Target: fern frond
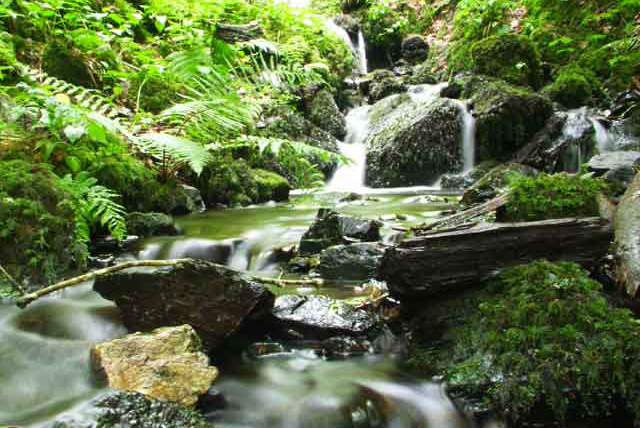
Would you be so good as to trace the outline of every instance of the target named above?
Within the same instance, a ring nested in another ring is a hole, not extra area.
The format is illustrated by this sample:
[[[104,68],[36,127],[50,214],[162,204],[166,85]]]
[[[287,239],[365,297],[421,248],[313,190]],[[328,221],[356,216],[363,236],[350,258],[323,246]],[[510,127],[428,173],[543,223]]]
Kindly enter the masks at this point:
[[[204,47],[199,47],[189,50],[172,53],[167,58],[169,62],[168,65],[168,70],[183,80],[188,81],[199,75],[211,65],[211,55],[210,50]]]
[[[183,163],[189,165],[192,170],[198,175],[200,174],[207,163],[212,160],[212,156],[208,149],[198,143],[188,139],[164,133],[147,133],[138,137],[138,144],[141,144],[149,154],[161,159],[168,155],[176,163]]]
[[[253,51],[256,51],[272,55],[280,55],[281,53],[277,44],[271,41],[262,38],[258,38],[247,41],[241,43],[241,45],[246,47]]]

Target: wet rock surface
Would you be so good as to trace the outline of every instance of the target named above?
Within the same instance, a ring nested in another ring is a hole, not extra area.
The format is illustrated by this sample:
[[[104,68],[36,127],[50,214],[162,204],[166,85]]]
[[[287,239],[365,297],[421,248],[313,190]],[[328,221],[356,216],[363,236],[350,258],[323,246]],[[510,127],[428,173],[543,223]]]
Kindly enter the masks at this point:
[[[123,391],[108,394],[97,399],[92,403],[92,416],[83,420],[61,419],[52,425],[58,428],[119,428],[123,427],[132,428],[214,428],[214,426],[206,422],[202,415],[197,412],[178,404],[152,398],[136,392],[127,392]]]
[[[542,130],[535,135],[530,142],[520,149],[514,158],[516,162],[528,165],[540,170],[550,173],[564,171],[577,172],[581,159],[577,159],[578,152],[581,158],[586,159],[594,153],[595,147],[595,130],[588,118],[580,114],[571,114],[564,112],[557,112],[550,117]]]
[[[464,192],[460,202],[464,205],[472,205],[481,203],[489,200],[495,197],[506,189],[509,183],[509,176],[514,173],[532,177],[538,176],[539,171],[529,166],[513,163],[508,163],[496,167],[492,169]]]
[[[394,187],[432,184],[442,174],[462,169],[461,154],[462,123],[458,106],[449,100],[441,99],[428,104],[416,104],[412,102],[406,102],[395,108],[393,115],[377,123],[366,139],[367,148],[366,165],[366,184],[373,187]]]
[[[200,339],[190,325],[182,325],[157,329],[148,334],[138,333],[94,345],[90,350],[92,368],[101,380],[105,380],[108,386],[126,390],[139,392],[152,397],[191,406],[197,402],[199,396],[206,392],[218,374],[217,368],[209,366],[209,358],[202,352]]]
[[[319,295],[313,296],[283,295],[276,299],[273,312],[277,325],[284,329],[292,329],[301,333],[305,336],[321,338],[339,335],[349,335],[354,336],[366,334],[376,324],[374,318],[364,310],[360,310],[342,301]]]
[[[268,289],[236,272],[203,260],[189,260],[172,266],[151,271],[125,271],[99,277],[94,284],[94,290],[106,299],[114,301],[121,311],[123,323],[131,331],[149,331],[160,327],[187,324],[191,325],[202,339],[206,349],[216,347],[247,324],[258,321],[269,313],[273,306],[274,296]]]
[[[308,255],[318,253],[324,249],[334,245],[346,244],[356,240],[368,242],[378,241],[381,237],[380,232],[381,223],[374,220],[370,220],[347,216],[339,213],[327,208],[321,208],[318,212],[315,221],[302,237],[300,242],[299,251],[301,255]]]
[[[355,244],[333,246],[326,249],[320,253],[319,263],[317,270],[323,278],[328,279],[357,280],[366,280],[374,277],[381,259],[384,254],[384,246],[374,243],[353,243]]]
[[[607,173],[609,171],[624,168],[632,169],[640,159],[640,152],[636,151],[616,151],[612,152],[607,152],[593,157],[588,164],[588,169],[593,172],[599,175]]]

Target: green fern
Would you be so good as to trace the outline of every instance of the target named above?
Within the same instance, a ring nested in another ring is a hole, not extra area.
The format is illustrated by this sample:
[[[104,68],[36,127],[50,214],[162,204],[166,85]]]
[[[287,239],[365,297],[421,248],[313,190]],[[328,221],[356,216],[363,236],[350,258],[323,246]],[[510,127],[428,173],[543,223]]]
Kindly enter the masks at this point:
[[[183,165],[187,165],[198,175],[201,173],[204,167],[213,158],[208,149],[198,143],[188,139],[164,133],[147,133],[140,136],[136,139],[136,143],[140,145],[145,152],[161,160],[161,174],[165,179],[170,177],[173,173]]]
[[[106,227],[110,234],[120,240],[126,236],[126,209],[115,200],[120,196],[106,187],[96,184],[98,180],[83,172],[74,177],[68,174],[59,180],[75,197],[75,232],[76,240],[80,242],[89,242],[91,233],[91,228],[96,225]]]

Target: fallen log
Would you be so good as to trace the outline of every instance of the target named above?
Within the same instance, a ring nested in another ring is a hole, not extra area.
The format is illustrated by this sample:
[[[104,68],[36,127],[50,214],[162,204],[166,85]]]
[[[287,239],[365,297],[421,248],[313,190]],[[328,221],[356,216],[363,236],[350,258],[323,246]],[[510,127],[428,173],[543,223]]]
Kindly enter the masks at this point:
[[[387,281],[392,295],[400,299],[420,297],[430,297],[440,293],[465,289],[479,284],[495,275],[499,269],[540,259],[573,261],[588,266],[605,255],[613,235],[612,228],[607,221],[597,217],[560,219],[523,223],[498,223],[464,230],[444,231],[407,240],[386,250],[379,271],[378,278]]]
[[[264,33],[262,28],[256,23],[252,23],[241,25],[226,24],[218,23],[216,27],[215,36],[220,39],[230,43],[233,43],[241,41],[247,41],[261,37]]]
[[[629,296],[633,298],[640,298],[640,174],[637,174],[625,193],[619,204],[614,218],[615,236],[614,251],[616,263],[615,273],[617,281],[626,291]]]
[[[177,265],[177,264],[191,261],[191,259],[172,259],[170,260],[141,260],[124,262],[116,265],[93,271],[68,279],[64,280],[31,293],[25,294],[16,300],[16,305],[21,308],[24,308],[35,300],[59,290],[67,288],[104,275],[110,274],[130,268],[143,267],[164,267]],[[278,286],[283,287],[287,285],[300,285],[323,286],[323,279],[310,279],[292,280],[267,277],[244,275],[255,281]],[[216,265],[225,268],[224,266]]]

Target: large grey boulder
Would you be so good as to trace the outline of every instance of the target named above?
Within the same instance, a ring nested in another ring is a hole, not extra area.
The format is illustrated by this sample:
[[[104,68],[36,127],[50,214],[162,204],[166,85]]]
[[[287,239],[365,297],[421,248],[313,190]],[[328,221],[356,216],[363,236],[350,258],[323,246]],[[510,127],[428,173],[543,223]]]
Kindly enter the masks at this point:
[[[148,331],[161,327],[188,324],[194,328],[202,339],[207,349],[218,346],[248,323],[258,321],[270,311],[273,305],[274,295],[262,285],[250,280],[241,274],[204,260],[187,260],[171,266],[149,271],[127,270],[96,278],[94,289],[104,298],[115,302],[121,312],[123,322],[129,331]]]
[[[366,167],[366,184],[373,187],[394,187],[432,184],[441,174],[458,171],[462,168],[462,123],[460,109],[456,103],[445,99],[438,99],[430,103],[419,104],[409,100],[395,107],[391,114],[376,121],[365,142],[367,146]]]
[[[636,151],[615,151],[613,152],[606,152],[591,158],[588,164],[588,169],[598,175],[606,174],[607,172],[621,168],[626,168],[633,169],[634,165],[640,160],[640,152]]]
[[[380,261],[384,253],[384,247],[379,244],[373,243],[353,243],[355,244],[333,246],[326,249],[321,252],[317,269],[323,278],[328,279],[357,280],[366,280],[375,277]]]
[[[614,227],[615,233],[614,250],[616,258],[616,272],[617,280],[629,296],[636,299],[640,298],[640,181],[640,174],[637,174],[621,200],[616,211],[614,219]]]
[[[195,405],[200,395],[205,394],[218,374],[217,369],[209,365],[209,357],[202,352],[200,339],[190,325],[160,328],[148,333],[137,333],[94,345],[90,351],[92,367],[106,383],[110,387],[139,392],[152,397],[179,403],[189,407]]]
[[[301,255],[308,255],[318,253],[324,249],[336,245],[345,244],[356,241],[373,242],[381,239],[380,231],[381,223],[377,221],[347,216],[338,213],[327,208],[321,208],[318,212],[315,221],[303,235],[300,242],[299,251]]]

